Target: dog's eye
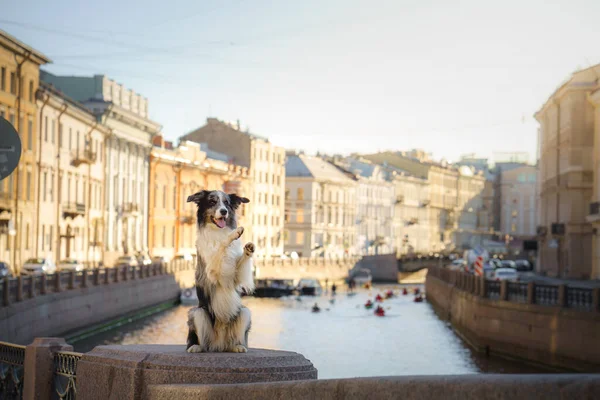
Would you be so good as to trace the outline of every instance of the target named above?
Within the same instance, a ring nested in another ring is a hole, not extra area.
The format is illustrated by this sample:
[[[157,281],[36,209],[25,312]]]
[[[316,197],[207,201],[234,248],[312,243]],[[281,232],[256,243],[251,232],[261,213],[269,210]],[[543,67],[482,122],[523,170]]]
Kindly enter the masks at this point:
[[[211,205],[215,205],[216,204],[216,200],[210,200],[209,204]]]

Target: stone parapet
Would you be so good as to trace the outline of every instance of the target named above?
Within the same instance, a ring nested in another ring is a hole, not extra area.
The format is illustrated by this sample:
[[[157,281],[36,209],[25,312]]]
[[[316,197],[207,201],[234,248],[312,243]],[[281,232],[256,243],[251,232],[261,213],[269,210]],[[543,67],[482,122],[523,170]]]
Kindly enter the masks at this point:
[[[263,383],[216,385],[150,385],[148,391],[148,400],[167,400],[242,399],[246,400],[269,399],[319,399],[338,400],[367,399],[371,400],[388,399],[418,400],[429,399],[460,400],[513,399],[543,400],[550,399],[591,399],[600,397],[600,375],[506,375],[480,374],[476,375],[383,377]]]
[[[99,346],[90,352],[83,355],[77,366],[77,398],[90,399],[147,399],[149,395],[149,387],[153,385],[183,384],[224,385],[257,382],[267,382],[317,379],[317,371],[311,362],[298,353],[260,349],[251,349],[246,353],[186,353],[184,345],[129,345],[125,346]]]

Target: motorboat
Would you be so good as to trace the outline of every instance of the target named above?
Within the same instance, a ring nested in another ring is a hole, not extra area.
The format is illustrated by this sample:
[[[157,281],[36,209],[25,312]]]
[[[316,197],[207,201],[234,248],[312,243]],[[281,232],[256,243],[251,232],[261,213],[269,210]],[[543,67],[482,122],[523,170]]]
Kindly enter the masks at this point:
[[[381,317],[385,316],[385,311],[382,306],[378,306],[375,310],[374,313],[376,316],[380,316]]]
[[[315,303],[312,308],[312,312],[315,313],[317,313],[321,311],[321,310],[317,303]]]
[[[419,295],[415,296],[414,301],[415,302],[423,302],[423,296],[421,294],[417,294]]]
[[[180,300],[181,304],[186,305],[198,305],[198,299],[196,290],[193,286],[192,288],[188,288],[182,289],[180,296]]]
[[[379,302],[383,302],[383,297],[379,294],[377,294],[377,296],[375,298],[376,301]]]
[[[389,299],[393,297],[394,295],[393,291],[391,289],[389,290],[385,293],[386,299]]]
[[[317,279],[311,278],[301,278],[297,286],[297,289],[300,295],[305,295],[312,296],[321,295],[323,290],[321,285]]]
[[[285,279],[257,279],[255,285],[254,296],[261,298],[280,298],[280,297],[292,295],[295,289],[293,282],[293,280]]]
[[[370,299],[364,304],[366,305],[364,305],[366,309],[371,309],[373,307],[373,303]]]
[[[407,288],[403,288],[402,293],[404,296],[408,295],[408,291]]]

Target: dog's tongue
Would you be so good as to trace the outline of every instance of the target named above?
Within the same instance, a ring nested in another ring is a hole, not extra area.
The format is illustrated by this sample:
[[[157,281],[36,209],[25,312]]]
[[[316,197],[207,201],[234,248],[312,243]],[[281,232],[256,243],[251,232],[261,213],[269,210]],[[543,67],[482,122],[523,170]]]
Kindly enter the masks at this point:
[[[221,219],[215,219],[215,221],[216,225],[220,228],[224,228],[226,223],[225,219],[223,218],[219,218]]]

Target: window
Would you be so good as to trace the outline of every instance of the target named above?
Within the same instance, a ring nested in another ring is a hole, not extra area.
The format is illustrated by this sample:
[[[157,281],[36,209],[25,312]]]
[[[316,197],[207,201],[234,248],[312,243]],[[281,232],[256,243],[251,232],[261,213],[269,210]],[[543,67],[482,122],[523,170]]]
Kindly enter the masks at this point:
[[[78,201],[79,195],[79,180],[76,176],[75,181],[75,203],[79,202]]]
[[[303,188],[298,188],[297,191],[297,200],[304,200],[304,192]]]
[[[29,85],[29,102],[33,102],[34,100],[34,84],[33,80],[30,80]]]
[[[29,249],[30,245],[30,227],[28,223],[26,226],[26,249]]]
[[[0,90],[5,91],[6,89],[6,67],[1,67],[0,70]]]
[[[26,197],[29,202],[31,199],[31,172],[28,171],[27,173],[26,182],[26,193],[27,193]]]
[[[296,244],[300,245],[304,244],[304,232],[296,232]]]
[[[166,196],[167,188],[165,184],[163,187],[163,200],[162,198],[163,204],[163,208],[166,208]],[[164,243],[163,244],[164,246]]]
[[[15,72],[11,72],[10,75],[10,91],[11,93],[16,95],[17,89],[17,85],[16,74]]]
[[[14,113],[11,113],[9,117],[9,121],[14,128],[15,125],[15,117]]]
[[[58,134],[58,142],[59,148],[62,148],[63,146],[63,124],[61,123],[59,123]]]
[[[47,142],[48,142],[48,116],[45,116],[44,119],[44,141]]]
[[[75,145],[77,150],[78,155],[79,153],[80,136],[80,132],[78,130],[76,133],[76,141]]]
[[[296,222],[299,223],[303,223],[304,221],[304,210],[302,209],[298,209],[296,213]]]
[[[285,199],[288,200],[290,196],[290,191],[291,190],[287,189],[285,191]]]
[[[52,120],[51,123],[51,138],[52,144],[55,144],[55,125],[56,125],[54,120]]]
[[[41,247],[42,251],[45,250],[45,225],[42,225],[42,230],[41,243]]]
[[[287,209],[284,214],[284,222],[287,222],[285,223],[289,222],[289,212]]]
[[[262,193],[259,193],[258,196],[258,202],[261,203],[262,201]]]
[[[50,226],[50,230],[49,241],[48,246],[49,244],[49,250],[52,251],[53,239],[53,226]]]
[[[68,149],[71,150],[72,148],[72,128],[69,128],[69,134]]]
[[[173,188],[173,206],[174,210],[176,208],[177,194],[177,188],[175,185]]]
[[[46,201],[47,185],[47,172],[44,172],[43,177],[43,195],[43,199],[44,203]],[[43,244],[42,247],[43,249]]]
[[[172,246],[175,247],[175,227],[173,227],[172,230]]]
[[[163,226],[162,231],[162,246],[165,247],[166,245],[166,227]]]
[[[30,118],[30,120],[28,120],[28,131],[27,129],[28,138],[27,140],[28,144],[27,146],[28,150],[33,150],[33,122]]]

